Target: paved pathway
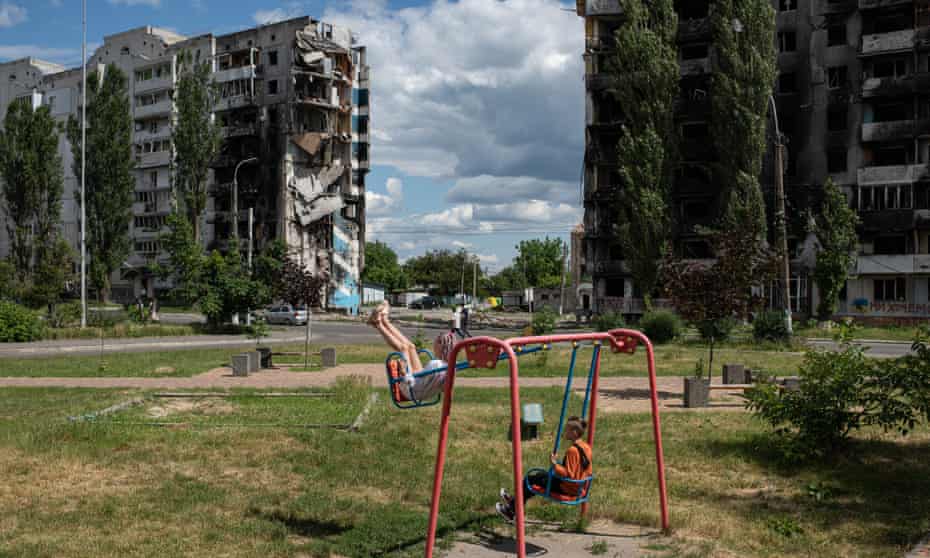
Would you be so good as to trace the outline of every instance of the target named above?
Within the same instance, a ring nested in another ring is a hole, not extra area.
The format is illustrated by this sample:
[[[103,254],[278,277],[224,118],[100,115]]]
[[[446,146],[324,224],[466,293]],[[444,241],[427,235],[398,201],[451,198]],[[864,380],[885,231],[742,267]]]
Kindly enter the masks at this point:
[[[907,554],[905,558],[930,558],[930,535],[927,537],[911,551]]]
[[[228,367],[218,368],[193,377],[80,377],[70,378],[48,377],[0,377],[0,387],[44,387],[154,389],[173,390],[196,389],[263,388],[294,389],[298,388],[329,387],[338,379],[352,376],[370,379],[375,387],[385,383],[384,364],[344,364],[322,372],[292,372],[286,367],[258,372],[246,377],[234,377]],[[644,377],[604,377],[599,380],[600,408],[605,411],[634,412],[650,412],[648,379]],[[681,377],[658,377],[657,382],[660,404],[664,410],[681,410],[683,381]],[[456,387],[509,388],[509,377],[470,377],[464,371],[456,379]],[[715,392],[710,406],[705,410],[739,410],[743,408],[738,391]],[[537,387],[564,386],[564,377],[525,377],[520,379],[520,386],[526,388]]]

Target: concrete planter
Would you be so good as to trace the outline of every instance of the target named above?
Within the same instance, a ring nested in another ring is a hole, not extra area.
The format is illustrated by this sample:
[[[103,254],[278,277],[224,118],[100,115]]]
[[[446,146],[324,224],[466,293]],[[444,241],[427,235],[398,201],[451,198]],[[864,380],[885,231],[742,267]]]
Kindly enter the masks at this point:
[[[701,378],[687,377],[684,380],[684,407],[689,408],[705,407],[708,405],[710,390],[710,380]]]
[[[272,352],[271,348],[267,347],[261,347],[256,350],[260,355],[260,367],[263,369],[268,369],[272,367]]]
[[[246,353],[248,360],[249,373],[260,371],[260,353],[256,351],[250,351]]]
[[[249,358],[247,354],[239,354],[232,357],[232,364],[233,376],[243,377],[247,376],[250,370],[249,363]]]
[[[746,370],[743,364],[724,364],[723,369],[723,384],[743,384],[748,383],[747,378]]]

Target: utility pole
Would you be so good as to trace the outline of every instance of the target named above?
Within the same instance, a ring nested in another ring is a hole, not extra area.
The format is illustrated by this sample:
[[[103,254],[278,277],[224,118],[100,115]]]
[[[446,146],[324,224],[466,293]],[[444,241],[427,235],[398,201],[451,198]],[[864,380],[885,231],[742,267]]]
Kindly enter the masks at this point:
[[[465,271],[467,262],[467,252],[463,256],[463,260],[461,276],[460,289],[460,294],[462,298],[462,304],[464,305],[465,301],[464,280]]]
[[[253,237],[254,208],[250,207],[248,210],[248,238],[247,261],[248,271],[251,279],[252,272]],[[251,318],[251,310],[248,308],[246,318],[246,325],[251,326],[252,321]],[[308,315],[308,322],[309,320],[309,313]]]
[[[477,304],[477,278],[478,260],[477,255],[473,263],[473,294],[472,303],[473,305]]]
[[[80,218],[81,224],[80,242],[81,258],[80,264],[81,284],[81,305],[82,309],[81,320],[81,328],[87,328],[87,296],[86,273],[86,192],[85,184],[86,178],[86,121],[87,89],[86,68],[87,64],[86,47],[86,0],[82,0],[82,118],[81,122],[82,136],[81,181],[81,214]]]

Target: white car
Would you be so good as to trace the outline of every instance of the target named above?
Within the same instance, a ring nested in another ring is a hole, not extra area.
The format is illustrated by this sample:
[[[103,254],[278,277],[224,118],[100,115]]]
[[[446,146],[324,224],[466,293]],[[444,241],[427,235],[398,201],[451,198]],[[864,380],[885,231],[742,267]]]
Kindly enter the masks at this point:
[[[286,304],[275,306],[268,309],[265,315],[266,321],[271,324],[303,325],[307,323],[308,317],[307,307],[303,306],[296,307]]]

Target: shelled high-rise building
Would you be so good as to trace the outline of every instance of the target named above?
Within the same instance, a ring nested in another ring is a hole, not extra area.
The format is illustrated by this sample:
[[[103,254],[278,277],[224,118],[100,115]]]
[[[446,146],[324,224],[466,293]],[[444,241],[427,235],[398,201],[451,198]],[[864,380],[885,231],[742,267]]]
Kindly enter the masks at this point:
[[[823,185],[828,178],[841,186],[861,219],[857,264],[841,296],[838,315],[883,320],[913,320],[930,318],[930,74],[930,0],[775,0],[778,77],[773,94],[780,128],[787,141],[785,172],[791,261],[791,305],[798,315],[810,315],[819,298],[810,273],[813,238],[806,231],[810,213],[821,201]],[[614,155],[622,112],[608,92],[607,59],[614,50],[613,34],[622,18],[617,0],[577,0],[577,11],[586,21],[586,143],[584,188],[586,273],[593,280],[595,309],[641,313],[641,296],[628,271],[613,226],[617,214],[612,203],[623,195]],[[694,227],[713,224],[716,191],[707,165],[715,159],[709,134],[711,79],[715,67],[713,39],[709,16],[713,8],[713,0],[677,0],[681,93],[676,113],[681,133],[681,160],[673,190],[674,247],[682,256],[701,259],[712,255]],[[771,148],[760,178],[768,205],[772,204],[774,175]]]
[[[89,58],[88,73],[117,66],[127,77],[133,123],[136,187],[132,221],[127,224],[134,244],[131,254],[113,280],[113,298],[127,301],[144,293],[157,294],[171,287],[153,275],[153,263],[166,257],[158,241],[172,208],[172,127],[177,118],[174,97],[181,53],[211,65],[218,95],[214,116],[224,135],[221,152],[210,167],[208,203],[201,227],[201,242],[208,247],[226,248],[236,226],[245,253],[249,236],[249,209],[253,213],[252,238],[255,252],[276,238],[284,241],[309,270],[328,273],[332,281],[324,299],[326,308],[356,312],[360,302],[360,272],[364,258],[365,178],[369,168],[368,129],[368,70],[365,47],[358,45],[350,30],[303,17],[223,35],[208,34],[188,38],[163,29],[144,27],[109,36]],[[80,113],[81,68],[71,69],[31,58],[0,64],[0,123],[10,102],[17,100],[49,106],[54,117],[62,122]],[[80,210],[74,199],[81,178],[73,173],[70,146],[62,133],[59,148],[66,176],[62,216],[65,237],[78,249]],[[238,216],[231,210],[234,178],[238,185]],[[0,257],[7,255],[9,248],[5,230],[0,233]]]

